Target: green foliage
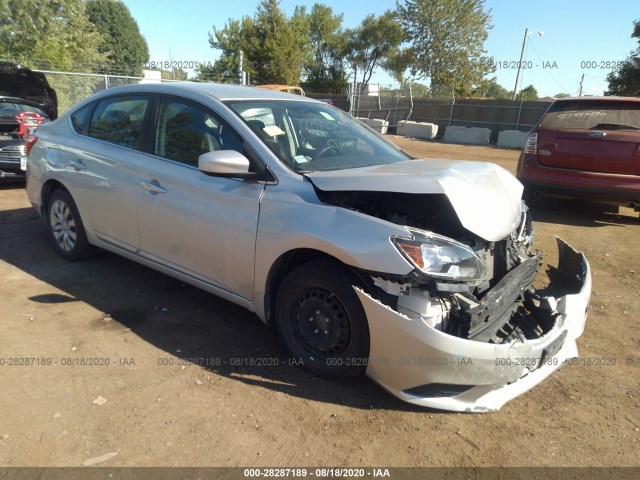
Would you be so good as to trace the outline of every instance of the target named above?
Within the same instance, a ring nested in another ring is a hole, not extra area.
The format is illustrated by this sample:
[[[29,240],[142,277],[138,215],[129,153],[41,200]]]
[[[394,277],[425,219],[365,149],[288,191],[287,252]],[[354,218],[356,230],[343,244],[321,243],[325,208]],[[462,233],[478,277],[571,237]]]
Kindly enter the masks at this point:
[[[619,67],[607,75],[606,80],[609,82],[607,95],[634,96],[640,96],[640,20],[634,22],[634,28],[631,37],[638,39],[639,47],[629,55]]]
[[[103,36],[104,40],[98,50],[107,56],[107,60],[103,65],[101,73],[109,73],[136,76],[142,75],[142,67],[149,59],[149,52],[147,43],[140,31],[137,23],[131,14],[127,6],[120,0],[88,0],[86,4],[87,15],[89,20]]]
[[[558,98],[564,98],[569,97],[572,96],[567,93],[558,93],[553,97]]]
[[[521,89],[516,98],[521,101],[526,101],[537,100],[538,98],[538,93],[534,86],[530,85],[525,88]]]
[[[200,66],[198,69],[197,79],[203,81],[213,81],[225,83],[237,83],[238,74],[239,50],[245,51],[245,59],[247,49],[253,49],[255,41],[251,37],[253,33],[253,20],[249,17],[245,16],[240,20],[229,19],[223,28],[219,30],[213,26],[213,32],[209,33],[209,43],[212,48],[221,50],[220,58],[211,66]],[[245,62],[242,68],[252,76],[256,75],[251,62]]]
[[[477,97],[495,99],[512,99],[512,93],[502,86],[497,83],[497,79],[498,78],[494,77],[488,80],[482,80],[478,86],[472,91],[472,96]]]
[[[258,6],[255,18],[252,38],[256,41],[250,43],[245,53],[247,58],[253,65],[256,82],[271,84],[299,85],[302,65],[302,53],[299,47],[295,32],[284,13],[279,7],[279,0],[263,0]]]
[[[491,71],[490,60],[485,54],[484,43],[488,36],[488,30],[492,28],[490,11],[484,11],[484,0],[404,0],[404,5],[398,2],[397,9],[401,24],[405,27],[411,44],[408,50],[411,61],[410,66],[412,74],[430,78],[431,86],[444,85],[452,88],[457,96],[469,96],[474,88],[480,85],[485,75]]]
[[[401,82],[401,89],[406,89],[411,88],[411,93],[414,98],[430,98],[431,94],[429,86],[421,83],[413,82],[409,81]]]
[[[343,14],[334,14],[330,7],[315,3],[307,16],[305,7],[297,7],[292,18],[292,24],[302,26],[296,28],[303,53],[303,69],[305,76],[304,87],[312,91],[337,92],[343,90],[349,85],[343,59],[345,54],[346,44],[346,36],[341,27],[343,18]]]
[[[88,19],[85,10],[84,0],[0,0],[0,57],[14,59],[27,67],[63,70],[93,70],[94,66],[104,62],[106,55],[99,50],[104,41],[103,37]]]
[[[347,56],[350,62],[357,67],[362,83],[367,84],[376,68],[380,67],[392,73],[398,77],[405,68],[404,61],[401,61],[400,46],[405,39],[405,31],[397,20],[395,13],[389,10],[379,17],[369,14],[357,28],[348,31]]]
[[[174,68],[170,70],[161,70],[161,79],[166,80],[178,80],[183,81],[188,80],[188,73],[181,68]]]
[[[229,19],[222,30],[213,27],[213,32],[208,35],[211,48],[222,50],[220,57],[213,67],[201,67],[198,71],[198,79],[232,82],[237,82],[239,53],[242,49],[244,55],[243,70],[247,71],[254,84],[277,84],[298,85],[300,81],[303,55],[303,49],[299,48],[299,37],[301,25],[292,25],[279,6],[279,0],[262,0],[253,18],[245,17],[240,20]]]

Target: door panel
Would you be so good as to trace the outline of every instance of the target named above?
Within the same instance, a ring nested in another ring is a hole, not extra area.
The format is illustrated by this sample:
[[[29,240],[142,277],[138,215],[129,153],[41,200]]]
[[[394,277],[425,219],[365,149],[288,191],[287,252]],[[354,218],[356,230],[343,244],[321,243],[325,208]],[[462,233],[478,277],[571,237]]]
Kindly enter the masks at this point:
[[[74,128],[80,131],[81,135],[74,136],[67,154],[68,163],[66,167],[69,176],[73,176],[74,196],[89,235],[94,235],[103,241],[129,251],[136,251],[139,246],[139,240],[136,207],[137,179],[136,170],[143,142],[143,126],[145,117],[149,108],[149,97],[144,95],[110,97],[99,102],[93,110],[91,117],[83,116],[88,125],[74,123]],[[89,113],[90,106],[82,112]]]
[[[142,158],[139,165],[138,198],[138,217],[142,255],[155,261],[248,299],[253,297],[253,289],[255,244],[260,198],[265,185],[230,179],[210,177],[194,168],[159,159],[149,155]]]
[[[137,189],[137,205],[141,250],[141,255],[183,273],[250,300],[253,295],[255,245],[261,195],[265,184],[210,176],[197,169],[198,155],[210,151],[233,148],[242,151],[242,139],[213,111],[199,104],[170,97],[162,97],[159,102],[152,138],[152,153],[142,155],[138,166]]]

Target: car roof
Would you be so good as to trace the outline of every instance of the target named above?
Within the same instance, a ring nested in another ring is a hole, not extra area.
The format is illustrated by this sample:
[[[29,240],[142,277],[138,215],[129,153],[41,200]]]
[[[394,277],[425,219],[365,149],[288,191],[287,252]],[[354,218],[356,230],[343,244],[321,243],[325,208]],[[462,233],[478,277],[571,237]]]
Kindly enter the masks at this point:
[[[556,102],[591,102],[595,101],[600,102],[640,102],[640,97],[634,97],[612,96],[582,96],[580,97],[565,97],[557,99]]]
[[[149,83],[137,85],[129,85],[110,89],[103,92],[120,93],[125,92],[146,92],[169,93],[177,95],[186,94],[204,94],[215,98],[221,101],[232,100],[281,100],[314,101],[303,96],[249,86],[208,82],[209,83],[189,82],[164,82],[162,83]]]

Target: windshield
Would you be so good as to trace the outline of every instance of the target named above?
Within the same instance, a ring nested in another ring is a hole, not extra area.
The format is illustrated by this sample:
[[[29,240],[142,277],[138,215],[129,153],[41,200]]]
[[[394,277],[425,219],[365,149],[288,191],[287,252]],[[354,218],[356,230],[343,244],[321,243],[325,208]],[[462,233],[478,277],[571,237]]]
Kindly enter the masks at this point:
[[[341,111],[326,104],[285,100],[281,101],[263,101],[229,101],[224,103],[244,120],[281,161],[297,172],[338,170],[392,163],[404,160],[410,157],[370,128]]]

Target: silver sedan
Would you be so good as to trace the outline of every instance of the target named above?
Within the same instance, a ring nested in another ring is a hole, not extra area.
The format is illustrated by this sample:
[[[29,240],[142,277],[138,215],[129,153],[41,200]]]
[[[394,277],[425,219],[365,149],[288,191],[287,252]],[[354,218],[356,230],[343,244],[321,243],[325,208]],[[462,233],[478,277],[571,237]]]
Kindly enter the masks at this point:
[[[577,353],[576,340],[583,331],[591,287],[590,269],[586,258],[559,239],[560,259],[553,285],[541,292],[531,287],[541,263],[541,254],[530,252],[533,234],[529,212],[521,200],[522,186],[514,177],[496,165],[474,162],[414,159],[360,122],[329,105],[297,96],[240,86],[187,83],[123,86],[104,91],[78,104],[55,121],[41,126],[28,144],[27,190],[31,203],[43,219],[58,253],[69,260],[83,259],[100,249],[114,252],[248,308],[267,324],[274,324],[289,355],[310,372],[327,377],[349,377],[364,373],[397,397],[415,404],[454,411],[490,412],[542,381]]]

